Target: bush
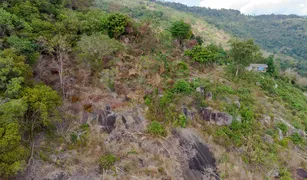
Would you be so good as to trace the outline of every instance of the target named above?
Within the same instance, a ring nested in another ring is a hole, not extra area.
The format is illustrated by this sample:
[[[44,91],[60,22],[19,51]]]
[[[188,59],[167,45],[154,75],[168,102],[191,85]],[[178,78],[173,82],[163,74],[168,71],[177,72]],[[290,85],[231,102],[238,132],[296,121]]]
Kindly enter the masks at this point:
[[[96,33],[89,36],[86,35],[82,36],[80,40],[77,45],[78,56],[81,61],[87,64],[91,64],[92,70],[96,71],[100,70],[107,64],[104,64],[103,58],[114,55],[117,52],[121,49],[122,49],[122,46],[117,40],[111,39],[108,36]]]
[[[283,123],[279,123],[275,126],[277,126],[277,128],[279,128],[284,134],[288,132],[288,126]]]
[[[184,93],[188,94],[192,92],[193,89],[191,87],[189,83],[182,79],[180,80],[179,80],[174,84],[174,88],[172,89],[174,93]]]
[[[106,170],[107,170],[113,167],[115,163],[118,159],[115,155],[111,154],[109,154],[101,156],[99,160],[99,164],[101,171]]]
[[[294,144],[301,144],[303,142],[303,138],[301,137],[299,133],[293,133],[290,137],[290,138]]]
[[[110,38],[117,38],[125,32],[125,28],[126,28],[129,22],[129,20],[127,16],[122,14],[116,13],[112,14],[110,14],[107,19],[106,25],[107,27],[108,34]]]
[[[153,135],[157,136],[161,135],[159,136],[166,136],[166,132],[164,128],[159,122],[155,121],[151,122],[148,126],[148,132]]]
[[[173,38],[175,38],[179,40],[180,44],[182,44],[182,40],[187,39],[188,39],[192,36],[191,25],[186,23],[182,20],[174,22],[173,21],[171,28],[170,26],[170,31],[171,33]]]
[[[191,57],[194,61],[206,64],[210,64],[210,63],[214,62],[216,55],[216,54],[212,52],[206,48],[205,48],[201,46],[196,46],[191,50],[189,50],[185,51],[185,55]]]
[[[182,115],[178,115],[180,116],[176,119],[174,124],[177,126],[179,126],[183,128],[185,128],[187,123],[187,119],[185,115],[181,114]]]

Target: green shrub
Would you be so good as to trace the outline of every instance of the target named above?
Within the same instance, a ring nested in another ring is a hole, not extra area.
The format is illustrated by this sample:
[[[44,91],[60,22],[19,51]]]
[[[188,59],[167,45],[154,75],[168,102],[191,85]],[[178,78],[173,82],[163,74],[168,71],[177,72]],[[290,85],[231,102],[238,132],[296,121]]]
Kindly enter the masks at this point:
[[[155,121],[151,122],[148,126],[148,132],[153,135],[157,136],[161,135],[159,136],[166,136],[166,132],[164,128],[159,122]]]
[[[71,142],[75,144],[76,142],[77,144],[78,139],[78,135],[74,132],[70,134],[70,136]]]
[[[126,28],[129,22],[129,20],[127,16],[122,14],[117,13],[113,13],[108,16],[106,26],[107,26],[108,34],[110,38],[117,38],[125,32],[125,28]]]
[[[187,119],[186,116],[181,114],[182,115],[178,115],[180,116],[176,119],[174,124],[177,126],[179,126],[183,128],[185,128],[187,123]]]
[[[290,138],[294,144],[301,144],[303,142],[303,138],[301,137],[299,133],[293,133],[290,137]]]
[[[197,45],[199,46],[195,46],[192,50],[189,50],[185,51],[185,55],[191,57],[194,61],[199,62],[205,64],[209,64],[215,61],[217,54],[216,54],[208,49],[204,47]]]
[[[101,156],[99,160],[99,164],[101,171],[106,170],[107,170],[113,167],[116,161],[118,161],[118,159],[115,155],[111,154],[107,154],[102,156]]]
[[[175,38],[179,40],[180,44],[182,44],[182,42],[184,39],[188,39],[192,36],[191,25],[186,23],[182,20],[174,22],[173,22],[169,30],[171,33],[173,38]]]
[[[280,139],[279,144],[284,147],[288,147],[289,141],[289,139],[287,138],[285,138],[281,140]]]
[[[279,123],[276,125],[284,134],[288,132],[288,126],[286,124],[282,123]]]
[[[188,82],[182,79],[179,80],[175,83],[173,89],[171,90],[175,93],[184,93],[188,94],[192,92],[192,90],[193,90]]]

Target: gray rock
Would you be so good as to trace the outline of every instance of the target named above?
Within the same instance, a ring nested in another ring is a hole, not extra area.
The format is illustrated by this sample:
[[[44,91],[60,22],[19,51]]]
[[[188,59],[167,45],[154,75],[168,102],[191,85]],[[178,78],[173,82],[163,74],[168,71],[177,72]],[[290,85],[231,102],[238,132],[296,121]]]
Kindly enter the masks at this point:
[[[65,172],[59,171],[54,171],[56,172],[52,172],[47,175],[44,179],[45,180],[68,180],[69,178],[69,177]]]
[[[304,131],[300,129],[299,128],[298,133],[299,135],[303,137],[307,136],[306,135],[305,131]]]
[[[279,140],[283,140],[284,137],[283,134],[282,130],[278,128]]]
[[[261,120],[262,125],[266,126],[270,126],[271,124],[271,117],[267,115],[265,115]]]
[[[237,107],[238,108],[240,109],[241,107],[241,105],[239,101],[235,101],[234,103]]]
[[[215,122],[216,122],[217,125],[221,126],[225,125],[229,126],[232,122],[233,118],[232,116],[226,113],[220,112],[218,112],[216,118]]]
[[[211,101],[213,97],[213,96],[212,92],[207,92],[206,95],[206,100]]]
[[[216,180],[220,179],[217,170],[216,165],[216,161],[213,155],[206,144],[202,142],[200,138],[190,129],[177,129],[172,131],[172,134],[179,139],[180,148],[183,152],[188,154],[188,160],[183,157],[178,157],[182,160],[181,164],[184,166],[183,173],[183,178],[187,180],[204,180],[203,176],[209,177],[205,179],[211,179]]]
[[[233,119],[234,118],[230,115],[226,113],[222,112],[215,111],[211,108],[210,107],[206,108],[201,108],[199,112],[200,115],[202,119],[208,121],[213,122],[220,126],[226,125],[230,125],[232,123]]]
[[[303,179],[307,178],[307,171],[303,169],[297,169],[297,175],[301,178]]]
[[[270,135],[266,134],[263,138],[263,140],[269,144],[274,144],[274,140]]]
[[[197,86],[196,91],[200,93],[204,96],[204,92],[205,88],[203,87],[198,87]]]
[[[51,162],[56,163],[58,159],[58,157],[54,154],[53,153],[50,157]]]
[[[236,119],[236,121],[240,121],[238,122],[242,123],[242,117],[239,115]]]
[[[260,82],[256,82],[256,86],[260,86],[261,85]]]

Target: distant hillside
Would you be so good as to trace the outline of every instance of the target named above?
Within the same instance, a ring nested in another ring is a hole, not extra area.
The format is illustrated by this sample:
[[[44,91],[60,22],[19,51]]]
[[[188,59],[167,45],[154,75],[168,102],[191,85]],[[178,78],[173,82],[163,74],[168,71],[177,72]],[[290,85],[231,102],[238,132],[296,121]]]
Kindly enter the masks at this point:
[[[163,2],[160,1],[156,2],[181,11],[189,12],[204,18],[208,22],[225,31],[230,33],[235,36],[242,38],[254,38],[256,42],[260,44],[263,48],[274,53],[280,52],[284,54],[289,55],[297,59],[307,59],[307,22],[306,18],[294,15],[271,15],[251,16],[247,16],[240,13],[240,11],[234,10],[225,10],[227,9],[217,10],[208,8],[196,7],[189,7],[179,3]]]

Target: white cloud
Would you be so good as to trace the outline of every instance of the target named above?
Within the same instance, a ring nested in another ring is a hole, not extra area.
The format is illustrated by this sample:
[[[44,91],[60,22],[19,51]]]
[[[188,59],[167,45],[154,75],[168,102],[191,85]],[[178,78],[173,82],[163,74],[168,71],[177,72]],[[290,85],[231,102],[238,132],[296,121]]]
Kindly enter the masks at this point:
[[[264,14],[290,14],[307,15],[307,7],[306,0],[203,0],[200,2],[200,6],[204,7],[208,7],[216,9],[223,9],[221,8],[230,9],[236,9],[241,11],[242,13],[247,14],[255,15]]]

